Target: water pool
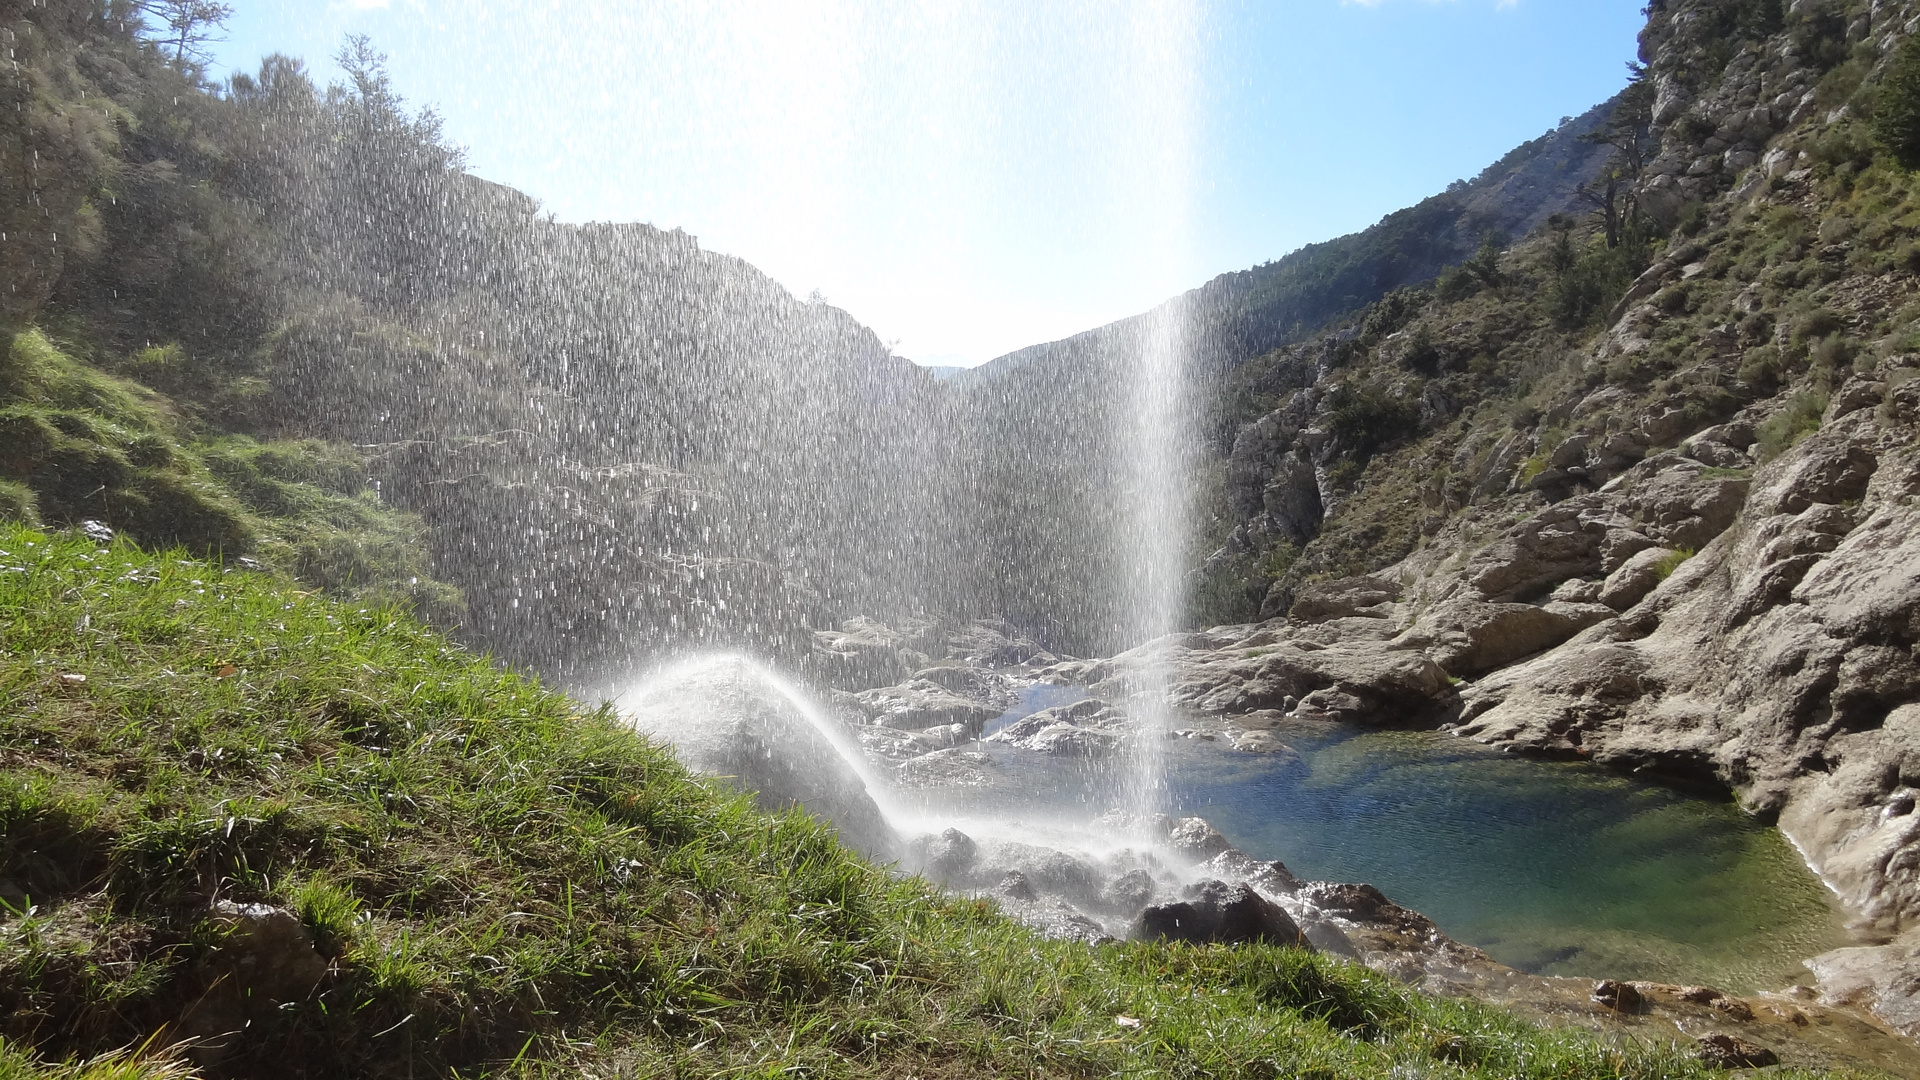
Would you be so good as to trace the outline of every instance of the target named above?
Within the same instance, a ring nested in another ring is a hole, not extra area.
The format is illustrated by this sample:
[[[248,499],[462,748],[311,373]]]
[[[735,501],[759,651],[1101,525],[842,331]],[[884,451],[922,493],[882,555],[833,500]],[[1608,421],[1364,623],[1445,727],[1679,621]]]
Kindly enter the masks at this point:
[[[1778,987],[1807,977],[1800,960],[1849,943],[1836,903],[1778,831],[1752,820],[1731,803],[1574,763],[1514,756],[1439,732],[1374,730],[1290,721],[1275,732],[1298,756],[1246,754],[1230,750],[1225,739],[1169,738],[1165,757],[1167,802],[1176,812],[1204,816],[1245,852],[1282,861],[1301,877],[1373,883],[1398,902],[1430,916],[1449,934],[1517,968],[1542,974],[1710,983],[1735,992]],[[1088,819],[1124,801],[1124,762],[1064,762],[990,742],[975,746],[995,763],[987,787],[922,794],[920,804],[934,814],[981,815],[1037,829]],[[1035,710],[1084,697],[1080,688],[1036,687],[989,730]]]
[[[1836,903],[1778,831],[1757,823],[1730,804],[1581,765],[1516,757],[1438,732],[1372,731],[1299,723],[1275,732],[1300,754],[1291,761],[1219,752],[1204,744],[1174,754],[1168,776],[1171,800],[1182,812],[1203,815],[1249,854],[1282,861],[1303,878],[1368,882],[1506,964],[1537,973],[1712,983],[1737,992],[1779,986],[1806,976],[1798,961],[1848,942]]]

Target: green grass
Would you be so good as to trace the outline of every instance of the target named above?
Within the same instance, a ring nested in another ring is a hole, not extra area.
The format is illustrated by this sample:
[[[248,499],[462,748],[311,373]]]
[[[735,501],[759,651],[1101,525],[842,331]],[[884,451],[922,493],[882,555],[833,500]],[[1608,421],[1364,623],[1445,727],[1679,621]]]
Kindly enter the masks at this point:
[[[401,613],[325,600],[274,576],[7,525],[0,532],[0,877],[11,897],[0,941],[0,1077],[136,1076],[160,1063],[28,1064],[95,1059],[120,1047],[170,1043],[181,1015],[226,973],[227,940],[207,916],[211,897],[274,903],[299,913],[333,968],[310,998],[244,1005],[249,1024],[215,1074],[281,1076],[293,1061],[319,1076],[567,1075],[673,1076],[1680,1077],[1705,1074],[1675,1049],[1534,1027],[1485,1006],[1422,997],[1364,969],[1294,949],[1124,945],[1094,948],[1039,939],[980,901],[948,897],[868,865],[805,816],[767,814],[687,773],[603,710],[591,710],[457,647]]]
[[[1672,551],[1661,557],[1655,564],[1653,569],[1658,580],[1664,581],[1668,578],[1685,562],[1694,556],[1697,552],[1692,548],[1681,548]]]

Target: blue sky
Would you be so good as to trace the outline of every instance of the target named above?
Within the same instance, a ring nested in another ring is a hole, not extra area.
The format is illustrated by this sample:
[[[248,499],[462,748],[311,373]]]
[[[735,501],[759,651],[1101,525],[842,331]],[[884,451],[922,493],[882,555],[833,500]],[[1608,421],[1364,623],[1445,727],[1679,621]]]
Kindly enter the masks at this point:
[[[388,56],[396,86],[411,102],[436,106],[476,174],[525,190],[563,220],[633,220],[686,229],[707,247],[743,257],[803,296],[816,289],[921,362],[971,364],[1131,314],[1211,278],[1359,228],[1477,172],[1509,149],[1617,92],[1633,53],[1642,0],[667,0],[586,3],[557,0],[238,0],[216,71],[249,70],[269,51],[302,57],[324,82],[338,73],[329,59],[349,32],[367,33]]]

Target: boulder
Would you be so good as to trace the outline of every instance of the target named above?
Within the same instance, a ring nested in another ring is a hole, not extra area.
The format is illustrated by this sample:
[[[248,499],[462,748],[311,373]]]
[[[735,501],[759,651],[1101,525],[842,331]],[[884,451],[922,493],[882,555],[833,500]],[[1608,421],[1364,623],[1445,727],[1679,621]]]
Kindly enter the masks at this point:
[[[827,685],[842,689],[856,689],[892,683],[912,670],[925,657],[910,650],[907,636],[871,619],[855,618],[845,622],[836,630],[815,630],[809,664]]]
[[[907,856],[903,861],[907,866],[934,881],[942,883],[959,879],[971,871],[978,852],[978,846],[972,838],[955,828],[948,828],[936,835],[925,835],[918,837],[908,845]]]
[[[311,937],[299,917],[288,910],[264,904],[221,900],[214,903],[212,922],[226,934],[218,949],[237,987],[273,1003],[303,999],[312,993],[327,973],[328,965],[316,950]]]
[[[1636,604],[1655,588],[1664,578],[1663,570],[1669,570],[1681,557],[1680,553],[1668,548],[1650,547],[1635,554],[1609,576],[1601,586],[1599,602],[1616,611],[1624,611]]]
[[[1167,687],[1172,704],[1218,714],[1237,715],[1285,707],[1289,699],[1328,718],[1374,723],[1402,722],[1426,715],[1451,689],[1445,672],[1420,651],[1386,648],[1383,641],[1353,641],[1327,647],[1303,638],[1292,639],[1266,650],[1224,650],[1186,656]]]
[[[1264,942],[1308,946],[1303,932],[1284,909],[1245,884],[1233,885],[1218,881],[1206,881],[1187,890],[1187,900],[1147,907],[1133,923],[1127,936],[1134,940],[1175,940],[1198,944]]]
[[[1390,605],[1400,598],[1402,591],[1399,585],[1379,578],[1363,576],[1310,585],[1300,590],[1288,612],[1288,619],[1301,622],[1320,622],[1336,618],[1378,614],[1383,605]]]
[[[1295,449],[1282,456],[1261,491],[1261,503],[1268,526],[1273,533],[1291,543],[1305,545],[1317,535],[1324,518],[1324,508],[1311,457]]]
[[[1177,821],[1166,837],[1166,843],[1174,852],[1185,858],[1195,861],[1200,861],[1211,858],[1231,849],[1231,843],[1222,833],[1203,818],[1189,817]]]
[[[1853,422],[1871,418],[1858,412],[1814,433],[1785,455],[1763,468],[1754,480],[1747,513],[1750,517],[1774,514],[1798,514],[1815,503],[1838,503],[1861,499],[1879,463],[1870,445],[1847,436],[1847,430],[1861,426]]]
[[[931,789],[944,788],[982,787],[991,783],[993,774],[997,771],[992,759],[984,754],[957,747],[916,756],[898,765],[893,774],[895,784],[902,787]]]
[[[1611,979],[1605,979],[1595,982],[1590,998],[1595,1003],[1615,1012],[1626,1013],[1635,1013],[1641,1011],[1643,1004],[1642,996],[1633,984]]]
[[[1612,616],[1611,610],[1594,611],[1591,605],[1496,603],[1456,598],[1433,607],[1395,643],[1406,648],[1424,648],[1433,661],[1450,674],[1471,677],[1490,671],[1565,642],[1590,624]]]
[[[1779,1064],[1777,1052],[1740,1037],[1722,1033],[1715,1033],[1697,1038],[1696,1057],[1710,1067],[1723,1069],[1758,1068]]]
[[[1060,756],[1087,757],[1106,757],[1125,746],[1130,734],[1125,714],[1099,699],[1088,699],[1071,705],[1042,710],[1015,722],[987,737],[986,741],[1011,745],[1034,752]]]

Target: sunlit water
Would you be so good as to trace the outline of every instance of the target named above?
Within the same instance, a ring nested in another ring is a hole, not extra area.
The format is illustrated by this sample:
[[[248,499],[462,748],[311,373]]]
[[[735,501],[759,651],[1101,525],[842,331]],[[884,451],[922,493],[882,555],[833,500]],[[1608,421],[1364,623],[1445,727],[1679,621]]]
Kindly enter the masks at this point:
[[[1373,883],[1393,899],[1432,918],[1448,933],[1517,968],[1544,974],[1710,983],[1732,991],[1776,988],[1806,977],[1798,961],[1848,943],[1836,905],[1777,831],[1751,820],[1732,805],[1582,765],[1516,757],[1437,732],[1376,731],[1302,723],[1277,733],[1299,753],[1297,758],[1243,754],[1215,740],[1164,738],[1169,800],[1176,813],[1203,815],[1249,854],[1282,861],[1302,878]],[[979,746],[998,766],[994,788],[932,795],[926,810],[932,814],[991,805],[1000,819],[1037,828],[1096,815],[1110,806],[1117,782],[1108,767],[1071,764],[988,743]],[[1077,689],[1045,687],[1008,717],[1076,699]]]

